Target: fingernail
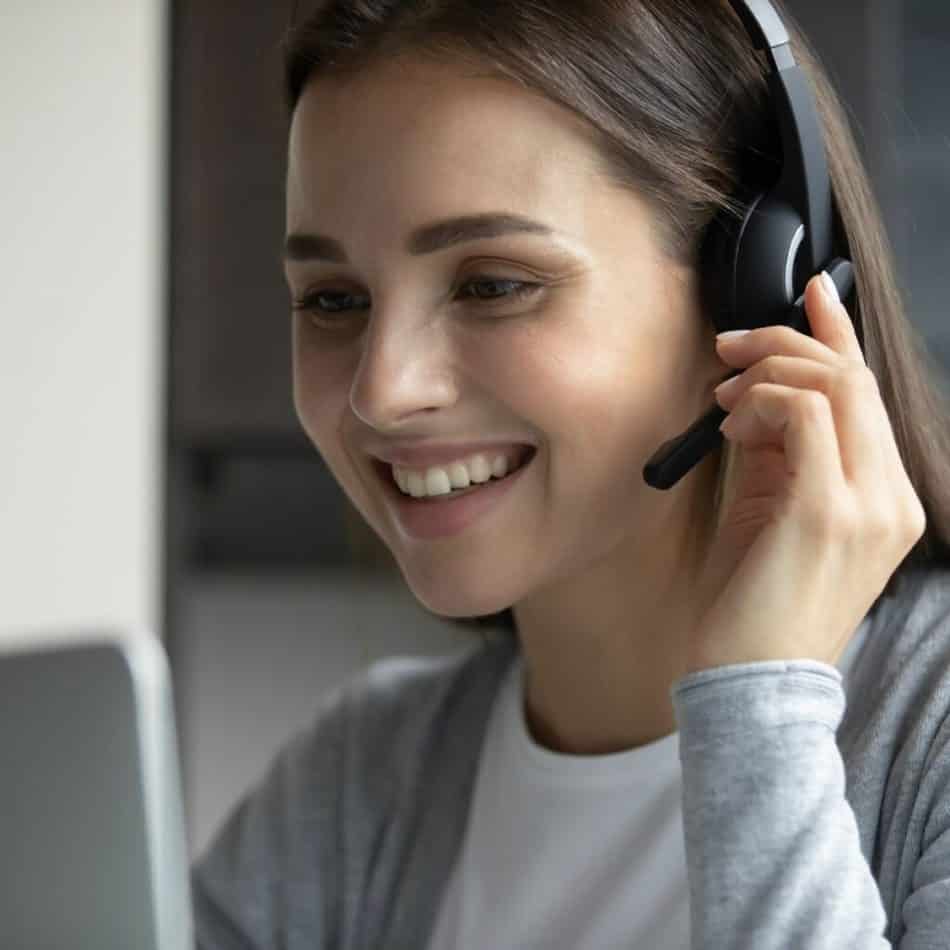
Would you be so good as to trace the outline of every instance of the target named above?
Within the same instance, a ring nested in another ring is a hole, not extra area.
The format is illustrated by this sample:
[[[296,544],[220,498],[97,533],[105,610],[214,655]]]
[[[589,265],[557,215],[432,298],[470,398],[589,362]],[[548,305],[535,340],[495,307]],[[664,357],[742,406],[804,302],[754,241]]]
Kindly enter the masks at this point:
[[[728,331],[717,334],[717,339],[724,340],[728,340],[740,337],[751,331],[747,330],[731,330],[733,331]]]
[[[840,303],[840,297],[838,293],[837,288],[829,274],[823,270],[820,276],[822,285],[826,296],[831,303],[836,304]]]

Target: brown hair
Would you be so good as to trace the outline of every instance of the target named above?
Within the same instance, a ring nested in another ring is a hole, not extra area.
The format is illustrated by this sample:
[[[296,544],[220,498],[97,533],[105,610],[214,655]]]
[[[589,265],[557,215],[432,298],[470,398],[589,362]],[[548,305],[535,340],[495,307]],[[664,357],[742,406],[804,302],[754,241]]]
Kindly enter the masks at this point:
[[[740,211],[735,199],[739,181],[778,170],[777,132],[769,101],[766,63],[726,0],[539,0],[486,3],[482,0],[329,0],[300,22],[291,24],[283,40],[285,103],[290,119],[306,83],[314,77],[364,69],[375,59],[405,52],[456,62],[463,58],[544,95],[587,120],[609,179],[632,188],[652,206],[662,245],[672,261],[695,263],[704,228],[720,207]],[[950,414],[946,398],[936,384],[938,369],[905,312],[892,251],[872,189],[839,98],[817,56],[781,0],[771,0],[787,26],[795,59],[811,82],[824,135],[833,192],[834,254],[854,262],[856,293],[851,315],[868,364],[877,379],[904,466],[927,515],[927,530],[890,579],[880,597],[891,596],[906,571],[929,562],[950,563]],[[735,447],[724,442],[714,503],[718,511],[731,486]],[[463,624],[515,633],[514,613],[509,609],[486,617],[457,620]]]

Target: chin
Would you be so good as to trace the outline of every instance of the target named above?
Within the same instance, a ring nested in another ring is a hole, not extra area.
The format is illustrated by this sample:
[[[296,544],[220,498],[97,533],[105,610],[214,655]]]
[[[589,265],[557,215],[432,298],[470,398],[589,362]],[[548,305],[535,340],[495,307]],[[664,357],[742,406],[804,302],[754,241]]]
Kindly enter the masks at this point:
[[[420,591],[410,587],[416,599],[430,612],[443,618],[469,618],[494,614],[504,610],[511,605],[506,599],[497,597],[467,597],[463,592],[455,591],[440,592]]]
[[[500,584],[493,588],[485,586],[486,577],[479,578],[475,587],[468,587],[464,581],[458,582],[444,574],[430,574],[424,577],[409,571],[399,564],[405,582],[416,599],[426,610],[438,616],[446,618],[468,618],[494,614],[509,608],[518,598],[508,585]],[[471,575],[467,575],[465,579],[471,581]]]

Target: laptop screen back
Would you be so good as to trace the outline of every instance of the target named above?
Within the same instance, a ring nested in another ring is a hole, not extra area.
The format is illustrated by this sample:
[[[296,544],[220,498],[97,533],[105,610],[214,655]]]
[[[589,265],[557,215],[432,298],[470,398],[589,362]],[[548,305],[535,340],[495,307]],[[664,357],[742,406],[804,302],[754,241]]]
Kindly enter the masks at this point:
[[[8,950],[38,950],[85,947],[103,950],[193,950],[187,876],[187,861],[169,673],[161,644],[149,634],[120,635],[104,634],[46,642],[0,643],[0,946]]]

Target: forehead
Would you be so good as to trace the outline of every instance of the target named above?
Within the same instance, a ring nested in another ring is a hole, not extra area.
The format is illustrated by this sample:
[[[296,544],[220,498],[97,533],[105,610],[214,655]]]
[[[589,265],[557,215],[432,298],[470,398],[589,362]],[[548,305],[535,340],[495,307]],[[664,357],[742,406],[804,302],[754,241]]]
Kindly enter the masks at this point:
[[[287,185],[288,229],[315,215],[326,218],[372,206],[378,215],[395,214],[406,204],[442,210],[464,206],[466,211],[483,202],[493,209],[511,202],[511,209],[527,212],[579,200],[597,184],[597,155],[588,126],[579,117],[540,94],[476,68],[401,58],[375,64],[358,75],[343,78],[320,77],[307,85],[295,111],[289,138]]]

